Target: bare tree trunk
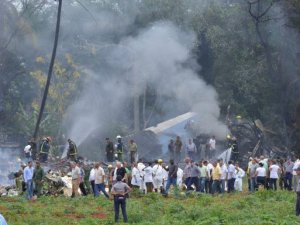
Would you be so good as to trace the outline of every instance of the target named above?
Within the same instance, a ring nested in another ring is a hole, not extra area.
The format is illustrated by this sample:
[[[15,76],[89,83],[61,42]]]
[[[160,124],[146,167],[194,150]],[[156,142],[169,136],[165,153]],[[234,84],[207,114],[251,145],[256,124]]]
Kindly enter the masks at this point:
[[[52,55],[49,67],[47,80],[46,84],[42,101],[38,117],[36,124],[35,131],[34,130],[33,138],[36,139],[38,134],[40,123],[43,115],[44,109],[46,102],[51,79],[53,70],[53,68],[56,56],[56,52],[58,43],[59,33],[61,16],[62,0],[58,0],[59,3],[58,8],[57,18],[56,25],[55,38],[53,48]]]

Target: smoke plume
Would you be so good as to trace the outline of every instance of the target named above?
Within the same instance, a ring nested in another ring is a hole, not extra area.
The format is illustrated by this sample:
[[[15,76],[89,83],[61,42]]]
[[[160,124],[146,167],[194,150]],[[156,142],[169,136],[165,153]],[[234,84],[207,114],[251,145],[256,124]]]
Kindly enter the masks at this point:
[[[123,38],[119,43],[104,49],[105,61],[101,63],[104,66],[97,71],[86,70],[87,77],[84,89],[80,98],[70,107],[68,116],[69,118],[68,123],[70,127],[68,136],[74,139],[79,145],[90,134],[95,130],[102,130],[104,134],[106,129],[113,124],[125,122],[129,117],[132,105],[132,98],[136,95],[141,96],[144,92],[146,86],[150,86],[156,90],[158,96],[162,96],[166,99],[171,99],[171,101],[161,102],[160,104],[166,114],[173,115],[177,113],[192,111],[198,113],[199,133],[213,134],[220,138],[224,138],[227,132],[227,127],[219,121],[219,111],[218,96],[215,90],[212,86],[208,85],[199,77],[195,71],[196,67],[190,65],[196,65],[192,57],[191,52],[195,39],[195,35],[191,32],[186,32],[179,29],[171,23],[167,22],[158,22],[146,29],[140,31],[137,35]]]

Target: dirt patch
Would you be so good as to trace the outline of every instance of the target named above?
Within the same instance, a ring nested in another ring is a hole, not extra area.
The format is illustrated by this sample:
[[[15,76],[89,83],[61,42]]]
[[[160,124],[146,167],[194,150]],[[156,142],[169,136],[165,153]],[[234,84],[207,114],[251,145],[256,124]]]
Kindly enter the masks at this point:
[[[17,202],[17,199],[16,199],[12,197],[1,197],[1,200],[3,200],[7,202]]]
[[[107,215],[104,213],[94,213],[93,212],[92,217],[98,219],[103,219],[107,218]]]
[[[65,217],[79,219],[85,218],[86,217],[82,214],[78,213],[69,213],[65,214]]]
[[[0,212],[7,211],[8,210],[7,207],[3,206],[0,205]]]
[[[107,214],[105,213],[103,213],[103,208],[99,206],[98,208],[97,206],[97,212],[91,214],[92,217],[98,219],[103,219],[107,218]]]

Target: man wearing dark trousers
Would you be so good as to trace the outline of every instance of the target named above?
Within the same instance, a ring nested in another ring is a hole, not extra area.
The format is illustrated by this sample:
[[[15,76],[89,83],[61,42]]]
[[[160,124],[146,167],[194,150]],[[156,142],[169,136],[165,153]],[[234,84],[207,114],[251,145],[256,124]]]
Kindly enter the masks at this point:
[[[131,190],[131,189],[126,183],[122,182],[122,177],[123,176],[119,175],[117,177],[117,183],[114,184],[112,188],[111,193],[114,197],[114,206],[115,218],[115,222],[118,223],[119,219],[119,207],[121,206],[123,218],[124,223],[127,223],[128,221],[126,209],[126,197],[125,197]]]

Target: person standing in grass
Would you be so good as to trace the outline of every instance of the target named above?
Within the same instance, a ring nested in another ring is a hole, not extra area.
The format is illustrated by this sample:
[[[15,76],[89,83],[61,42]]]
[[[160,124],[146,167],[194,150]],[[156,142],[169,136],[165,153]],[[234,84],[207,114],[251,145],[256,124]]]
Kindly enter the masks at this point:
[[[271,164],[269,169],[270,173],[270,189],[275,190],[276,192],[277,188],[277,181],[279,177],[279,175],[281,172],[281,170],[279,166],[277,165],[275,160],[271,160]]]
[[[284,185],[285,189],[289,190],[290,191],[292,190],[292,186],[293,174],[292,175],[294,164],[290,158],[288,158],[286,162],[285,162],[283,166],[284,166]]]
[[[298,182],[296,192],[296,216],[299,216],[300,214],[300,179],[299,180],[298,178]],[[300,170],[300,166],[297,168],[293,170],[296,172],[296,173],[298,177],[299,179],[300,178]]]
[[[220,183],[222,172],[220,167],[217,162],[215,162],[213,163],[212,178],[213,182],[212,187],[212,193],[213,195],[218,192],[219,193],[221,193],[221,188]]]
[[[293,171],[293,190],[296,191],[297,189],[298,181],[298,177],[296,173],[296,171]],[[300,161],[299,156],[297,156],[295,161],[293,169],[294,170],[300,166]]]
[[[85,170],[84,172],[83,165],[84,167],[83,163],[78,162],[78,164],[77,164],[80,170],[80,182],[79,187],[83,196],[87,196],[87,192],[85,186],[84,180],[85,174]]]
[[[119,175],[117,177],[117,183],[114,184],[112,188],[111,193],[114,197],[114,206],[115,218],[115,222],[118,223],[119,219],[119,210],[120,206],[121,206],[123,218],[124,223],[127,223],[128,221],[126,209],[126,196],[131,190],[131,189],[126,183],[122,182],[122,177],[123,176]]]
[[[189,186],[194,185],[196,191],[199,192],[200,192],[199,182],[199,178],[200,172],[198,167],[196,163],[192,161],[191,162],[191,177]]]
[[[256,172],[256,170],[258,167],[258,165],[256,159],[254,159],[253,157],[252,162],[249,169],[250,185],[250,192],[254,192],[257,188]]]
[[[34,169],[33,179],[35,186],[35,191],[38,197],[40,197],[42,193],[43,180],[44,176],[44,171],[42,167],[41,166],[39,161],[37,161],[36,164],[35,171]]]
[[[153,183],[155,192],[162,191],[163,183],[163,169],[162,165],[163,161],[162,159],[158,159],[156,162],[156,165],[153,166]]]
[[[190,183],[191,177],[191,162],[190,158],[186,157],[188,158],[184,158],[186,159],[184,160],[186,164],[184,169],[183,172],[184,182],[187,188],[187,191],[193,190],[191,188],[191,181]]]
[[[235,175],[235,166],[234,166],[232,161],[229,161],[228,164],[228,191],[227,189],[228,193],[233,192],[234,192]]]
[[[98,197],[100,192],[101,191],[108,200],[109,196],[106,191],[105,188],[105,181],[104,183],[106,176],[104,170],[101,166],[100,163],[97,163],[95,167],[95,197]]]
[[[140,189],[142,181],[142,174],[138,167],[138,165],[135,161],[132,165],[133,165],[132,171],[132,175],[131,184],[134,190],[136,189],[136,190]]]
[[[72,174],[72,198],[79,195],[78,191],[80,183],[81,178],[81,174],[80,169],[75,162],[71,162]]]
[[[95,188],[95,177],[96,163],[90,171],[89,178],[90,185],[92,189],[92,191],[95,197],[96,193]]]
[[[207,168],[203,163],[201,160],[199,163],[200,178],[199,183],[200,188],[200,192],[204,193],[205,192],[205,188],[206,180],[208,177],[208,173]]]
[[[227,179],[228,173],[227,165],[225,164],[223,160],[221,160],[220,163],[221,173],[222,171],[221,178],[221,184],[220,182],[221,188],[221,193],[224,194],[225,192],[225,188]]]
[[[144,180],[146,188],[147,193],[152,192],[153,190],[153,174],[152,176],[153,172],[152,164],[153,163],[149,162],[147,167],[146,167],[143,169],[144,173]]]
[[[33,162],[29,161],[27,167],[25,168],[23,173],[24,181],[26,185],[27,195],[27,199],[30,200],[32,199],[33,195],[33,178],[34,168],[32,167],[32,163]]]
[[[176,190],[177,186],[177,173],[178,167],[179,166],[175,165],[174,160],[170,160],[170,166],[168,168],[168,179],[167,181],[165,194],[167,197],[171,184]]]
[[[266,170],[263,163],[262,164],[260,161],[259,166],[256,170],[255,175],[258,187],[261,185],[262,186],[265,188],[266,188]]]
[[[236,191],[242,192],[243,182],[243,178],[245,175],[245,171],[241,168],[240,167],[238,163],[236,163],[236,167],[235,174],[236,172],[235,188]]]

